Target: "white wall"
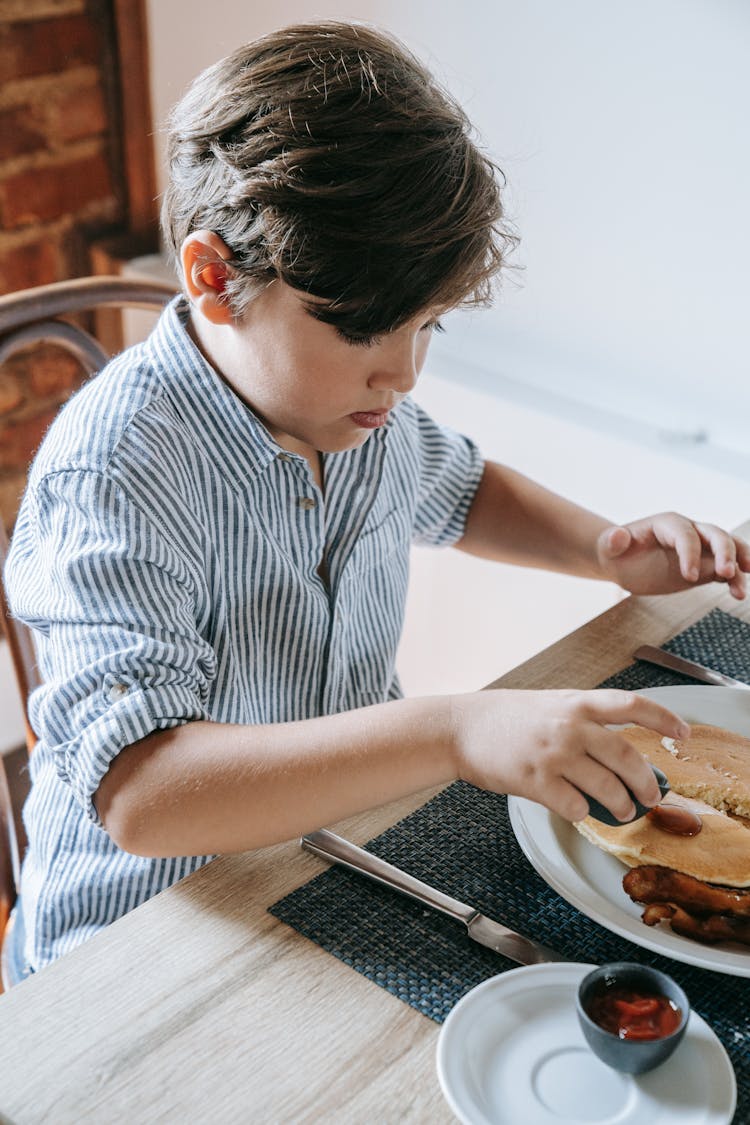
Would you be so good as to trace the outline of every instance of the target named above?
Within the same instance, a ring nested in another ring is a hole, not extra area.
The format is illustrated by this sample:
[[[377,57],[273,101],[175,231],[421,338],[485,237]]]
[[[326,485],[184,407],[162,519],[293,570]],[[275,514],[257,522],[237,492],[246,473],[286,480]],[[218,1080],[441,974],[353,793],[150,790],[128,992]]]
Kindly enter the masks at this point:
[[[407,694],[469,690],[484,685],[610,606],[623,595],[614,585],[497,564],[471,558],[455,550],[439,551],[413,550],[410,589],[399,666]],[[528,475],[617,523],[673,508],[732,528],[750,513],[748,482],[710,468],[695,466],[661,451],[635,446],[631,441],[501,399],[491,393],[467,386],[457,395],[454,381],[428,374],[421,379],[415,396],[435,418],[463,432],[470,432],[488,457],[507,462]]]
[[[750,148],[746,123],[750,98],[750,5],[739,0],[564,0],[538,0],[425,4],[421,0],[404,5],[403,22],[446,67],[470,112],[509,177],[511,208],[522,236],[520,288],[508,285],[497,307],[471,324],[471,339],[444,340],[445,348],[457,356],[472,355],[484,366],[625,415],[689,434],[706,430],[709,439],[750,454],[748,350]]]
[[[168,111],[194,77],[207,66],[223,57],[242,44],[286,24],[321,18],[353,19],[374,22],[393,27],[399,5],[392,0],[360,0],[353,2],[312,3],[308,0],[212,0],[208,4],[203,0],[146,0],[151,66],[151,85],[158,187],[164,183],[163,135],[160,131]]]
[[[149,0],[155,120],[160,121],[194,73],[243,42],[284,23],[327,16],[372,20],[398,33],[458,95],[508,177],[507,205],[523,238],[518,260],[525,270],[506,286],[497,307],[477,317],[459,319],[439,346],[447,374],[454,358],[472,359],[481,371],[520,381],[544,407],[546,390],[564,394],[585,411],[594,406],[632,420],[634,431],[655,426],[676,444],[717,447],[716,464],[727,447],[745,458],[740,467],[750,476],[748,345],[750,149],[747,142],[747,108],[750,103],[750,6],[742,0],[523,0],[424,0],[330,3],[289,0],[251,5],[242,0]]]

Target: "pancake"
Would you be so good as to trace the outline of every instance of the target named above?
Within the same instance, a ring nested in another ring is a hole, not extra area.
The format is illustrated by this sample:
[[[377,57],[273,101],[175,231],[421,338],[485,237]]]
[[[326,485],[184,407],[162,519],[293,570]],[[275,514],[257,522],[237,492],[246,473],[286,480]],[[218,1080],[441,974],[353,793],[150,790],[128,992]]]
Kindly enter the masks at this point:
[[[665,799],[665,803],[677,804],[696,812],[702,818],[702,829],[696,836],[690,837],[675,835],[659,829],[647,817],[616,827],[610,827],[589,817],[575,824],[576,829],[590,842],[613,855],[629,867],[653,864],[687,874],[706,882],[741,888],[750,886],[750,830],[745,823],[705,802],[682,796],[673,791]]]
[[[719,810],[750,818],[750,739],[719,727],[695,724],[691,728],[691,737],[686,741],[662,737],[658,733],[636,726],[626,728],[623,733],[650,762],[666,774],[673,792],[703,801]]]

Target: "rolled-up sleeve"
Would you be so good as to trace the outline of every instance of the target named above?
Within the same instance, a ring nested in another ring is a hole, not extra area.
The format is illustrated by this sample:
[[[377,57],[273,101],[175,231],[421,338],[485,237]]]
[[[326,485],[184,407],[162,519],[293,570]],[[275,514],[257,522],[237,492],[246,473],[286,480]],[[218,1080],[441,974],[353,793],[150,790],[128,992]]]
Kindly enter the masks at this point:
[[[90,470],[68,470],[51,474],[28,491],[5,572],[12,612],[35,629],[42,685],[30,698],[30,720],[41,742],[52,752],[59,777],[71,787],[92,822],[100,823],[92,800],[112,760],[123,748],[156,730],[207,717],[206,706],[210,685],[216,673],[216,656],[197,628],[198,607],[203,601],[200,570],[183,545],[167,538],[123,487],[105,473]]]

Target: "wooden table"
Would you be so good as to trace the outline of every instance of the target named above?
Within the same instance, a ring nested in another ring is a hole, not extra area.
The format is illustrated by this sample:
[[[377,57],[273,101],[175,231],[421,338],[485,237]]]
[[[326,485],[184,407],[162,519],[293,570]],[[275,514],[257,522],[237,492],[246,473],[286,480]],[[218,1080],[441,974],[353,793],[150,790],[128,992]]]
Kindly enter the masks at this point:
[[[267,914],[267,907],[321,870],[321,863],[293,842],[249,854],[222,857],[142,906],[69,955],[0,998],[0,1122],[103,1123],[330,1123],[452,1122],[453,1118],[438,1088],[434,1057],[439,1027]],[[628,664],[638,643],[660,644],[716,606],[750,621],[750,603],[735,603],[721,588],[711,587],[663,598],[628,598],[491,685],[517,688],[590,687]],[[360,843],[372,838],[433,795],[424,793],[337,825],[339,832]]]

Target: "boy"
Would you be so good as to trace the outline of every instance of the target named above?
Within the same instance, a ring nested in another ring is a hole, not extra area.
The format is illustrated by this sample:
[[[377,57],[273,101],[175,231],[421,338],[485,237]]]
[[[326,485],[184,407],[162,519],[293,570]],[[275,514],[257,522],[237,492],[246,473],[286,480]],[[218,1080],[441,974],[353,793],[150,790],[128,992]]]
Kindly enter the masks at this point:
[[[614,581],[634,592],[663,592],[717,579],[744,597],[749,549],[717,528],[668,514],[616,528],[502,466],[483,462],[471,441],[435,425],[409,398],[442,312],[461,304],[484,303],[513,238],[504,227],[496,171],[471,140],[467,118],[400,44],[373,29],[332,23],[280,30],[238,51],[200,76],[173,113],[163,226],[185,284],[148,341],[117,358],[62,411],[37,457],[17,525],[6,578],[15,612],[37,629],[43,684],[30,703],[39,743],[31,758],[33,786],[25,814],[30,843],[12,944],[20,976],[37,969],[220,852],[263,847],[413,791],[461,777],[486,788],[526,795],[574,821],[586,814],[588,792],[625,821],[634,813],[626,785],[647,805],[660,799],[650,771],[628,742],[605,724],[635,721],[671,736],[686,736],[685,723],[654,703],[625,692],[486,692],[441,698],[402,699],[394,669],[412,542],[457,546],[472,554]]]

